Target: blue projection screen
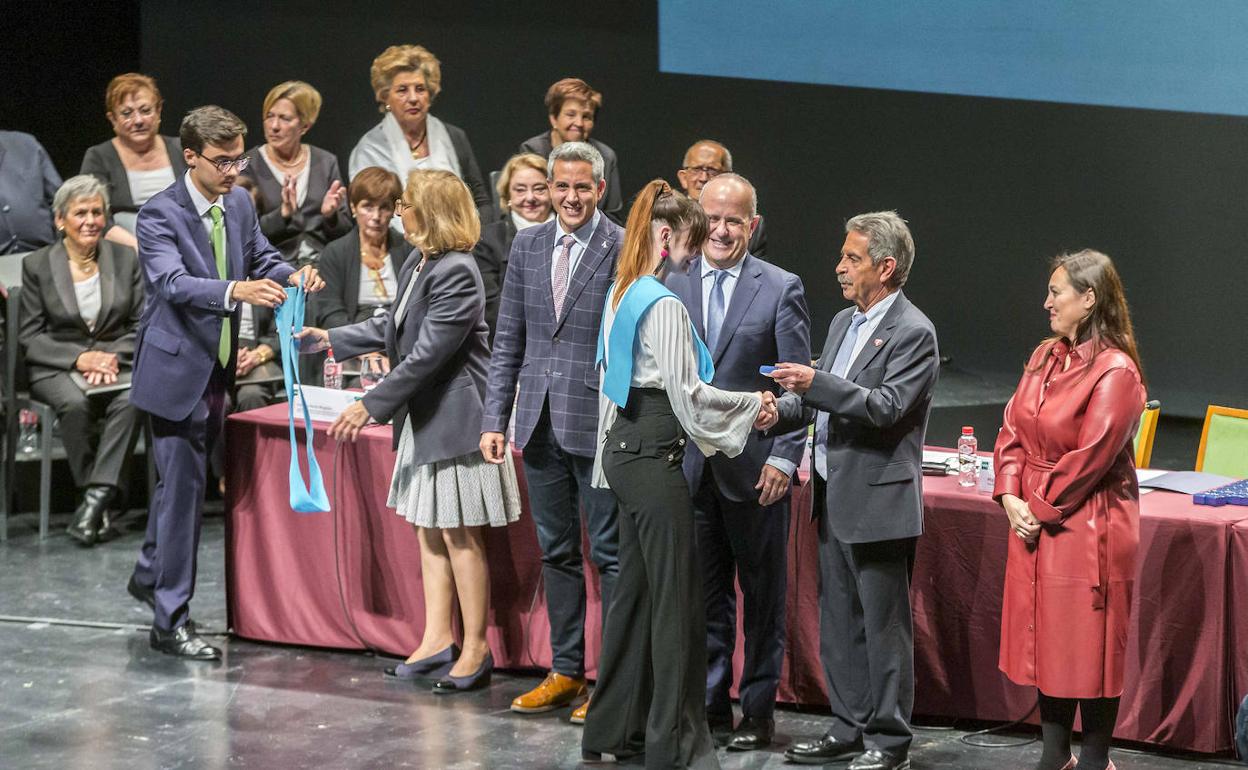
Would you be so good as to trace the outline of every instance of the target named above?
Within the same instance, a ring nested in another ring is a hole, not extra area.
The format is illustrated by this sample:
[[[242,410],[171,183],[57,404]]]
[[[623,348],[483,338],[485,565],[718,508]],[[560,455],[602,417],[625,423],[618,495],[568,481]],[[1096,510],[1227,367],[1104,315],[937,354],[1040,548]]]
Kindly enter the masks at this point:
[[[659,0],[660,70],[664,72],[883,89],[1248,116],[1248,0],[858,0]]]

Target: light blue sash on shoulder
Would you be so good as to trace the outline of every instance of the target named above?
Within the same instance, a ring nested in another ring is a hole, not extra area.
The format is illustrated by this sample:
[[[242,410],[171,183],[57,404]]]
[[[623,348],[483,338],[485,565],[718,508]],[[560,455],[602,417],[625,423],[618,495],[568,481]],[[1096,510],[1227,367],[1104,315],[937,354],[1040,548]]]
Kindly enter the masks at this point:
[[[294,407],[299,381],[299,355],[297,343],[292,337],[303,329],[306,295],[301,282],[299,286],[287,288],[287,299],[276,308],[276,322],[279,334],[284,382],[288,398],[288,416],[291,451],[289,475],[289,502],[292,509],[299,513],[328,512],[330,507],[320,468],[313,447],[314,431],[306,402],[301,397],[309,472],[309,483],[305,485],[299,463],[299,447],[296,436]]]
[[[604,367],[605,373],[601,392],[622,409],[626,405],[631,384],[638,326],[650,307],[662,297],[677,297],[653,276],[645,276],[635,281],[626,291],[616,311],[610,334],[610,349],[613,355],[609,366],[605,360],[606,342],[604,333],[605,325],[600,326],[597,349],[596,366]],[[698,357],[699,379],[709,384],[714,376],[714,364],[710,353],[690,322],[690,332]],[[607,293],[606,301],[610,304],[614,289],[614,283]]]

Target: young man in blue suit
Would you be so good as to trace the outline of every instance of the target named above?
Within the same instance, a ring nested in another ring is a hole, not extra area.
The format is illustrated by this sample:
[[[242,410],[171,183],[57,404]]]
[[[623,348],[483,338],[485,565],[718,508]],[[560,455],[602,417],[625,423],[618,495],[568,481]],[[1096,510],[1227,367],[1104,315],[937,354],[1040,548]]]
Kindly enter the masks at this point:
[[[706,608],[708,666],[706,689],[707,718],[715,738],[737,752],[768,747],[774,736],[774,708],[784,654],[787,562],[791,480],[805,449],[805,428],[783,434],[753,433],[740,456],[729,458],[721,454],[706,458],[693,446],[685,454],[684,470],[691,489]],[[760,365],[810,360],[809,317],[801,278],[755,257],[747,248],[758,221],[756,195],[751,183],[736,174],[723,173],[706,182],[699,199],[710,224],[709,237],[686,274],[670,274],[666,283],[681,299],[712,354],[715,367],[713,386],[734,391],[781,391],[774,381],[760,373]],[[745,657],[739,691],[743,719],[734,729],[730,698],[737,624],[735,582],[739,580],[743,594]]]
[[[611,491],[591,488],[598,415],[599,383],[595,362],[598,332],[624,231],[596,208],[605,189],[604,162],[598,151],[585,142],[566,142],[553,149],[547,163],[556,219],[518,233],[512,243],[492,354],[480,444],[485,459],[502,463],[509,417],[515,403],[515,443],[524,450],[523,461],[532,515],[541,549],[552,649],[552,671],[538,687],[514,700],[512,710],[531,714],[585,701],[587,693],[584,666],[584,620],[586,604],[579,509],[583,507],[592,560],[601,577],[602,617],[606,617],[618,568],[616,502]],[[577,710],[572,720],[580,722],[584,711]]]
[[[295,271],[261,233],[250,195],[233,184],[247,163],[244,151],[245,124],[220,106],[204,106],[187,113],[179,131],[188,172],[168,188],[152,197],[138,213],[137,237],[147,299],[138,331],[130,401],[150,416],[159,481],[150,507],[145,540],[127,590],[155,610],[150,645],[161,652],[197,660],[219,660],[221,652],[198,636],[188,608],[194,588],[207,458],[223,424],[226,395],[234,379],[240,302],[272,309],[286,298],[282,283],[296,285],[302,280],[308,291],[319,291],[323,284],[312,266]]]

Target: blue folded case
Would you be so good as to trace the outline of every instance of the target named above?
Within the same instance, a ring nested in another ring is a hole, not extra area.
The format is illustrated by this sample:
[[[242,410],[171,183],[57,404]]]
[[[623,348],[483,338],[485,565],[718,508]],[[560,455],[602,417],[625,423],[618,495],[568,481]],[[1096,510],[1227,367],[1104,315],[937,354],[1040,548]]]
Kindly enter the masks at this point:
[[[279,334],[284,382],[288,398],[288,416],[291,451],[289,476],[290,488],[289,500],[291,509],[299,513],[328,512],[330,507],[320,468],[313,447],[314,432],[308,408],[303,399],[298,399],[302,405],[309,473],[309,482],[305,485],[299,463],[299,448],[296,436],[294,404],[298,391],[296,386],[300,386],[297,342],[293,336],[303,329],[306,295],[301,282],[299,286],[286,289],[288,299],[276,308],[276,322]]]

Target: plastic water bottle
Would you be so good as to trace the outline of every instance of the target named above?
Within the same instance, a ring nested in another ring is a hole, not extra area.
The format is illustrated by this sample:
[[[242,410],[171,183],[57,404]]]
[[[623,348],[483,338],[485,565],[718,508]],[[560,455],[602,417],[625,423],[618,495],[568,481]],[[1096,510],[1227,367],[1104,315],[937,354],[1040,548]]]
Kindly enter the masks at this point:
[[[35,454],[38,450],[39,438],[38,434],[39,424],[39,415],[32,410],[22,409],[19,415],[20,429],[17,450],[18,454]]]
[[[343,385],[342,378],[342,365],[334,358],[332,347],[327,350],[327,355],[323,367],[323,387],[331,389],[342,389]]]
[[[971,426],[964,426],[957,444],[958,462],[959,471],[958,478],[960,487],[976,487],[978,473],[977,442]]]
[[[983,458],[980,463],[979,470],[979,475],[977,483],[977,493],[991,496],[995,487],[995,475],[992,458]]]

